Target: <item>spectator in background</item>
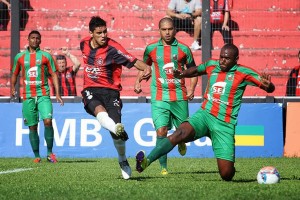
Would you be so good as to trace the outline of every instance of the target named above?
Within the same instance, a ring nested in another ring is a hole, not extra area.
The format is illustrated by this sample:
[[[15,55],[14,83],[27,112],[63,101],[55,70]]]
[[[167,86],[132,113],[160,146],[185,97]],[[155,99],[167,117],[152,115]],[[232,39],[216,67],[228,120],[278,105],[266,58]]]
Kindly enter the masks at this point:
[[[201,36],[200,37],[201,27],[201,23],[202,17],[201,19],[202,11],[202,5],[200,0],[171,0],[168,5],[168,8],[166,12],[168,16],[172,17],[174,21],[174,25],[176,29],[176,31],[184,31],[192,35],[194,40],[191,46],[192,49],[196,50],[201,49],[201,47],[198,42],[198,40]]]
[[[7,29],[7,24],[8,26],[10,16],[9,12],[11,8],[10,0],[0,0],[0,31],[6,31]],[[25,30],[26,24],[27,26],[29,16],[28,11],[33,11],[33,9],[30,3],[30,0],[19,0],[20,18],[20,31],[21,31]]]
[[[58,74],[59,90],[59,94],[62,96],[77,96],[75,80],[76,74],[77,73],[79,69],[81,64],[77,57],[73,55],[69,52],[67,47],[62,47],[61,50],[61,54],[55,56],[56,58],[56,62],[58,67],[57,76]],[[73,65],[71,66],[67,66],[67,57],[72,61]],[[52,89],[53,95],[56,94],[55,89],[53,83],[52,85]]]
[[[7,26],[9,22],[10,14],[9,16],[9,11],[11,6],[8,0],[0,0],[0,31],[5,31],[7,30]]]
[[[298,66],[294,67],[291,71],[289,75],[289,76],[286,87],[286,96],[300,96],[300,76],[299,72],[300,66],[299,64]],[[300,50],[298,53],[298,61],[300,64]]]
[[[228,24],[228,23],[230,16],[229,8],[229,4],[228,0],[210,0],[210,9],[211,33],[211,40],[214,32],[215,31],[220,31],[220,34],[221,32],[223,38],[224,44],[232,44],[233,42],[233,40],[231,30]]]

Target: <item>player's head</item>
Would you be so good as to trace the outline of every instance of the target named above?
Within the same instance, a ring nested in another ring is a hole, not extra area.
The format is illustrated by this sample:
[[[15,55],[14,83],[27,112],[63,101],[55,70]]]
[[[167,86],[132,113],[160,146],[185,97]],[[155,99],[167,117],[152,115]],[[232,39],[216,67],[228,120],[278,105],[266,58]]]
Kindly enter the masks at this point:
[[[101,18],[102,17],[97,16],[93,16],[90,21],[89,24],[89,31],[93,32],[97,27],[106,27],[106,21]]]
[[[64,72],[67,66],[67,60],[65,56],[63,55],[57,55],[56,58],[56,62],[58,66],[58,71],[60,72]]]
[[[105,21],[101,18],[98,16],[93,16],[90,21],[89,24],[89,29],[92,39],[91,43],[92,47],[96,48],[97,47],[105,46],[107,41],[107,32],[106,21]]]
[[[171,45],[174,40],[174,39],[176,32],[172,18],[168,17],[163,17],[159,22],[159,30],[161,38],[163,43],[166,44]]]
[[[235,65],[236,65],[239,58],[239,51],[237,47],[233,44],[225,44],[222,48],[220,54],[219,63],[222,71],[228,71]]]
[[[40,31],[34,30],[30,32],[28,36],[29,48],[29,49],[36,50],[39,46],[41,43],[41,34],[38,32]]]

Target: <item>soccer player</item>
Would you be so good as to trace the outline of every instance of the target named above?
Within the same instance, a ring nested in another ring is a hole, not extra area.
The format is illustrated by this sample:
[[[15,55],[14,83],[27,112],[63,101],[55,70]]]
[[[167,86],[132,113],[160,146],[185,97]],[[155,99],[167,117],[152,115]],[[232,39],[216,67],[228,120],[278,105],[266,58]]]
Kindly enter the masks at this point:
[[[84,64],[84,82],[82,94],[84,106],[87,113],[95,117],[99,122],[102,127],[110,131],[116,149],[118,153],[118,158],[121,169],[122,175],[124,179],[129,179],[131,175],[131,170],[125,154],[125,142],[128,138],[128,136],[121,121],[121,116],[122,102],[120,98],[122,65],[128,68],[134,67],[143,71],[143,76],[140,78],[148,78],[151,74],[151,67],[147,65],[130,54],[118,43],[112,39],[108,37],[106,22],[102,18],[95,16],[90,19],[89,26],[90,36],[83,39],[80,43],[80,48],[82,52]]]
[[[207,135],[212,141],[212,146],[216,158],[220,176],[224,181],[231,181],[235,174],[235,169],[234,165],[235,159],[235,146],[234,137],[238,114],[242,101],[242,97],[247,85],[256,86],[271,94],[275,89],[275,85],[271,82],[271,76],[264,73],[260,74],[251,68],[237,64],[239,57],[239,50],[234,44],[225,44],[221,50],[219,60],[209,60],[201,64],[197,67],[192,67],[184,71],[174,70],[174,76],[180,79],[186,77],[193,77],[207,74],[208,78],[208,83],[201,108],[190,118],[181,124],[177,130],[171,135],[161,141],[159,145],[155,147],[147,158],[144,151],[139,151],[136,156],[136,167],[137,171],[142,172],[154,161],[170,151],[178,144],[182,142],[188,142],[196,140]]]
[[[174,126],[177,128],[188,116],[188,99],[193,99],[194,95],[194,91],[197,83],[198,77],[191,78],[190,82],[191,82],[189,90],[187,90],[184,79],[178,79],[173,76],[173,71],[177,69],[182,70],[196,65],[195,64],[190,48],[175,38],[176,32],[172,18],[168,17],[160,19],[159,26],[159,30],[161,39],[148,45],[145,50],[144,55],[144,60],[148,65],[152,65],[151,99],[151,103],[152,117],[156,131],[157,137],[156,142],[156,146],[160,145],[161,141],[165,139],[169,130]],[[159,158],[159,160],[161,167],[161,174],[165,175],[168,174],[167,167],[167,153]],[[142,92],[140,81],[141,72],[139,72],[139,76],[136,80],[135,87],[135,92],[138,93]],[[186,151],[186,146],[184,142],[178,144],[178,150],[181,155],[185,155]]]
[[[48,83],[48,75],[52,77],[54,85],[56,89],[56,99],[62,106],[64,103],[58,91],[58,79],[56,73],[57,67],[54,60],[51,55],[47,52],[40,50],[41,38],[41,34],[35,30],[29,33],[28,38],[29,45],[26,50],[16,55],[14,59],[14,63],[12,68],[11,85],[11,95],[13,98],[16,94],[15,86],[20,72],[23,79],[23,94],[22,111],[25,125],[29,127],[29,137],[31,146],[35,156],[34,163],[40,163],[41,159],[39,151],[39,137],[37,129],[39,120],[39,115],[43,120],[45,128],[44,135],[47,145],[47,160],[52,163],[57,163],[56,155],[52,153],[54,134],[52,123],[53,111],[52,103],[50,97],[50,91]]]

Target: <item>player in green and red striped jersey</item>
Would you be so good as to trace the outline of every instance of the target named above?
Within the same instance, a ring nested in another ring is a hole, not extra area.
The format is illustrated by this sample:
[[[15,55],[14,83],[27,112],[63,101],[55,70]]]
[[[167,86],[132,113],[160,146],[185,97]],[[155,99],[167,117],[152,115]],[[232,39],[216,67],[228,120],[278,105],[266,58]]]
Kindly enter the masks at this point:
[[[57,67],[51,55],[47,52],[40,50],[41,34],[37,31],[31,31],[28,36],[29,47],[25,51],[17,54],[14,59],[14,64],[12,68],[11,85],[11,95],[13,98],[16,94],[15,87],[19,73],[21,72],[23,89],[23,96],[22,111],[25,125],[29,127],[29,137],[32,149],[35,156],[34,162],[39,163],[41,160],[39,150],[39,137],[37,129],[39,120],[39,116],[43,120],[45,128],[45,132],[44,134],[47,145],[47,160],[53,163],[57,162],[56,156],[52,153],[54,134],[52,123],[53,110],[50,95],[48,80],[49,75],[51,75],[56,91],[56,99],[63,106],[63,101],[58,91],[58,79],[56,73]]]
[[[152,117],[157,135],[156,145],[159,146],[160,142],[167,137],[168,130],[170,130],[174,125],[176,129],[182,122],[188,118],[188,99],[193,99],[195,87],[198,79],[197,77],[191,78],[189,90],[186,88],[184,79],[178,79],[174,77],[173,72],[175,70],[183,70],[190,67],[195,66],[194,58],[189,47],[179,41],[175,37],[175,31],[173,20],[168,17],[160,19],[159,26],[159,30],[161,39],[148,45],[144,53],[144,60],[148,65],[152,65],[151,99],[151,103]],[[161,174],[165,175],[168,173],[167,168],[167,153],[159,158],[159,160],[161,167]],[[135,89],[136,94],[141,92],[140,78],[143,72],[140,72],[136,80]],[[178,149],[181,155],[185,155],[186,151],[186,146],[184,142],[178,145]]]
[[[208,78],[208,83],[204,97],[204,101],[201,108],[189,119],[181,124],[177,130],[171,135],[164,139],[160,144],[152,150],[147,158],[144,151],[138,152],[136,156],[137,171],[141,172],[154,161],[171,150],[179,143],[193,141],[205,136],[211,137],[212,145],[217,162],[220,174],[222,179],[228,181],[232,180],[235,173],[235,169],[234,165],[235,159],[235,150],[234,137],[238,114],[242,101],[242,97],[247,85],[256,86],[271,94],[275,89],[275,85],[271,82],[271,76],[264,73],[260,74],[251,68],[237,64],[239,57],[239,50],[234,44],[227,44],[222,47],[219,60],[210,60],[201,64],[197,67],[192,67],[184,71],[174,70],[174,76],[178,78],[193,77],[207,74]]]

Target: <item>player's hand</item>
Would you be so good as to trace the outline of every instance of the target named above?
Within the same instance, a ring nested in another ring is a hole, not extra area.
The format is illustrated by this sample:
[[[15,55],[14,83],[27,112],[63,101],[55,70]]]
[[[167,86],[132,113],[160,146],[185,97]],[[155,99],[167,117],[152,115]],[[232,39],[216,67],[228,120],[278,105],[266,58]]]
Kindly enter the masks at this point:
[[[271,80],[271,75],[264,73],[262,73],[261,76],[261,80],[262,84],[266,86],[270,84]]]
[[[58,103],[60,103],[61,106],[65,105],[64,104],[64,102],[60,95],[56,95],[56,99]]]
[[[183,73],[177,69],[176,68],[173,72],[174,77],[179,79],[183,78]]]
[[[262,88],[269,93],[271,93],[275,90],[275,86],[274,85],[271,81],[271,75],[264,73],[262,73],[260,77],[261,77],[261,84],[262,82],[261,88]]]
[[[187,91],[187,96],[188,100],[193,100],[194,98],[194,91],[190,89]]]
[[[148,81],[151,76],[151,71],[152,73],[151,66],[148,66],[144,69],[143,74],[140,78],[139,81],[140,83],[143,79],[144,80]]]
[[[136,81],[136,82],[134,86],[134,92],[138,94],[142,92],[140,81]]]
[[[11,90],[11,96],[12,98],[16,97],[17,92],[16,92],[15,88],[12,87]]]

